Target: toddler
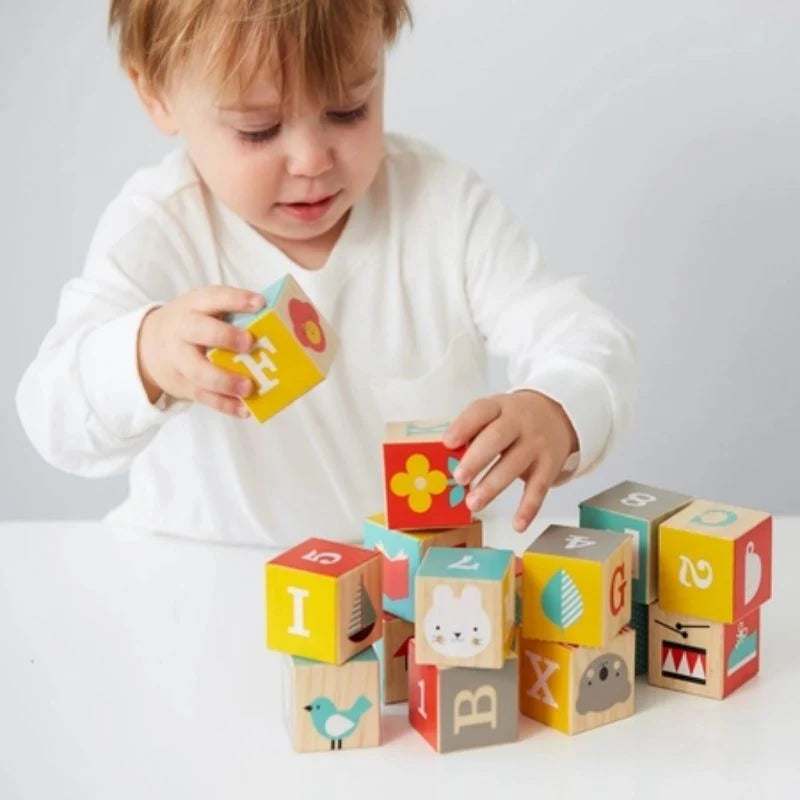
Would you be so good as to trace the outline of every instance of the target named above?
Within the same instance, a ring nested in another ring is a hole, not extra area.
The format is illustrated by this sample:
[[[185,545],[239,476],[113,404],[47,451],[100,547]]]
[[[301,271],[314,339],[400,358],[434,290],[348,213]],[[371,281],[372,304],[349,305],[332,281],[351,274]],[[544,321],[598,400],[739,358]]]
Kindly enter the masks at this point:
[[[596,468],[630,420],[636,381],[634,345],[629,330],[592,300],[576,278],[556,278],[542,262],[536,245],[494,192],[473,172],[415,139],[383,132],[385,53],[411,15],[403,0],[112,0],[109,16],[124,67],[149,117],[165,135],[180,137],[181,145],[159,163],[135,172],[101,216],[81,275],[63,286],[56,320],[18,387],[17,406],[24,428],[40,455],[57,468],[89,478],[129,472],[129,497],[106,518],[180,536],[285,547],[310,536],[359,541],[363,520],[383,507],[381,436],[386,420],[447,420],[446,445],[469,445],[455,478],[469,487],[467,504],[478,513],[517,478],[525,484],[512,524],[520,533],[530,525],[549,489]],[[288,273],[295,278],[338,335],[342,344],[326,380],[261,426],[242,404],[253,383],[213,365],[205,356],[209,347],[248,352],[253,337],[226,321],[226,315],[262,308],[261,290]],[[507,362],[509,390],[488,395],[487,355]]]

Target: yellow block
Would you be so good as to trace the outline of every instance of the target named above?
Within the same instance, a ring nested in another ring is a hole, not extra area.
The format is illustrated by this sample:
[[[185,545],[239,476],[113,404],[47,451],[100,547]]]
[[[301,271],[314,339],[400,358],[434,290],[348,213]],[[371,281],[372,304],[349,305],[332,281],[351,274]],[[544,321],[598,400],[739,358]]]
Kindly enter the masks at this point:
[[[733,619],[733,582],[734,542],[729,539],[667,527],[662,524],[660,529],[659,556],[659,605],[670,612],[711,620],[724,621]]]
[[[244,401],[251,413],[259,422],[263,422],[293,402],[323,380],[325,376],[297,341],[276,312],[271,311],[262,315],[247,326],[254,338],[255,343],[248,355],[217,348],[209,351],[208,358],[215,364],[225,369],[242,375],[252,380],[254,385],[253,393]]]
[[[569,733],[570,715],[571,649],[563,644],[522,638],[520,646],[520,709],[523,714],[564,732]]]
[[[523,634],[525,638],[540,639],[556,642],[566,641],[587,646],[602,646],[607,635],[604,629],[604,618],[603,563],[563,557],[557,555],[525,551],[523,556]],[[552,583],[561,570],[565,571],[581,596],[580,614],[567,597],[564,601],[561,615],[556,614],[551,604],[543,606],[543,593],[547,591],[551,600],[555,592]]]
[[[267,648],[311,659],[332,663],[337,662],[337,624],[338,604],[336,579],[330,576],[268,563],[265,567],[266,593]]]

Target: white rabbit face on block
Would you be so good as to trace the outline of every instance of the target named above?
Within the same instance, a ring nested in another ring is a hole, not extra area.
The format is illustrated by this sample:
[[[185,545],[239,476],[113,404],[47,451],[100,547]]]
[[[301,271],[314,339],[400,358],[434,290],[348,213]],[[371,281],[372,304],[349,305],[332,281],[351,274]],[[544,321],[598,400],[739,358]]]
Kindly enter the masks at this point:
[[[436,652],[451,658],[460,658],[474,656],[486,649],[492,641],[492,626],[491,621],[482,604],[482,596],[478,586],[466,584],[459,595],[455,595],[452,588],[447,585],[440,584],[434,589],[433,604],[425,615],[424,626],[424,634],[428,643]]]

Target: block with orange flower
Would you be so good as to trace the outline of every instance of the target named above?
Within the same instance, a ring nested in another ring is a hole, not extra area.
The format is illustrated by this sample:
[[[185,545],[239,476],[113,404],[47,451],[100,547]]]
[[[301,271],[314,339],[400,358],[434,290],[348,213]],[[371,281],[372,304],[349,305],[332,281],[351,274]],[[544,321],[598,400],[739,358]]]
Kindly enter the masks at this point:
[[[263,291],[266,304],[261,311],[251,314],[232,314],[227,317],[228,322],[250,331],[255,342],[248,353],[238,353],[221,348],[211,348],[206,356],[216,365],[249,378],[253,382],[254,390],[244,401],[254,418],[263,423],[324,380],[330,369],[338,349],[338,337],[291,275],[286,275]]]
[[[455,480],[454,473],[467,447],[462,447],[452,450],[445,446],[442,437],[449,426],[448,422],[424,422],[408,421],[386,423],[383,444],[383,457],[386,524],[394,530],[410,530],[446,528],[472,524],[472,515],[466,504],[466,488]]]
[[[288,550],[265,564],[266,604],[266,642],[269,649],[332,664],[342,664],[378,640],[382,634],[381,582],[382,572],[379,553],[340,542],[311,538]]]

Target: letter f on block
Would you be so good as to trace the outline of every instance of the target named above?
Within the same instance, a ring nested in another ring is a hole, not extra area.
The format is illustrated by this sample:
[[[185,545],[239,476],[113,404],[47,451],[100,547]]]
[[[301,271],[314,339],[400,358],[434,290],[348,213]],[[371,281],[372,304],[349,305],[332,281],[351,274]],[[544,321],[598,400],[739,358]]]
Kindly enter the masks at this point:
[[[235,363],[242,363],[258,384],[258,394],[263,395],[278,385],[280,380],[269,378],[266,374],[266,370],[277,375],[277,367],[269,356],[277,353],[277,347],[265,336],[261,336],[255,343],[250,353],[236,355],[233,359]],[[256,360],[253,353],[260,353],[260,359]]]

